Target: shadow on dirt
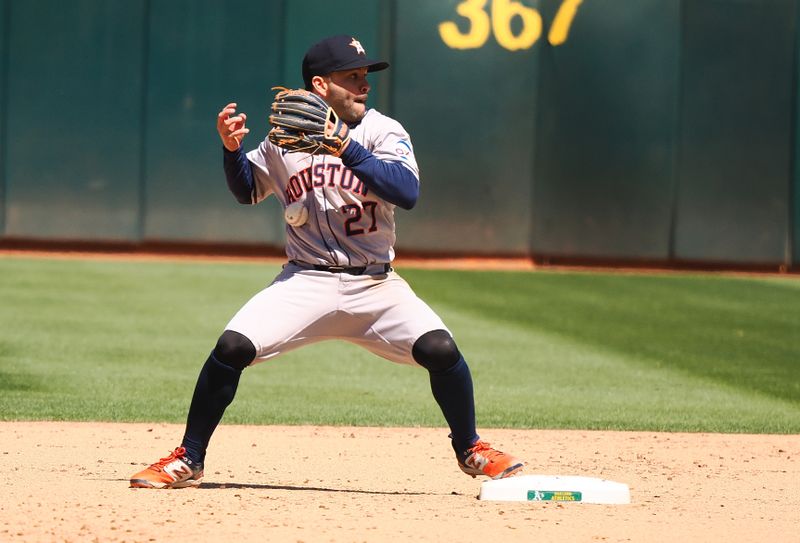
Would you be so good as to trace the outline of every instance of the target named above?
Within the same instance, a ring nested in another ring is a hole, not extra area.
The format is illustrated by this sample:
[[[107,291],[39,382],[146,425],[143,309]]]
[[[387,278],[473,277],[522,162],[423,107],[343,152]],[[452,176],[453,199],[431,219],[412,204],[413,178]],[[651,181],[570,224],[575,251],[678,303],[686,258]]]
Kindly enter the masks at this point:
[[[302,486],[276,485],[233,483],[208,483],[204,482],[198,488],[198,490],[239,489],[279,490],[324,492],[378,495],[441,495],[441,493],[402,491],[385,491],[354,489],[340,488],[333,488]]]

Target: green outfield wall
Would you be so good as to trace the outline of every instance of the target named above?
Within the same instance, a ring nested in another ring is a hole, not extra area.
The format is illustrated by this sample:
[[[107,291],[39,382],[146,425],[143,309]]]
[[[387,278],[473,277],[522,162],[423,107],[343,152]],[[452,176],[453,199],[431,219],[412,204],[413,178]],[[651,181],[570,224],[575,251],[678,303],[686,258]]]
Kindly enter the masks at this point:
[[[242,207],[231,198],[221,172],[221,144],[214,127],[216,112],[229,102],[235,102],[251,115],[254,133],[263,133],[266,125],[261,114],[269,89],[281,75],[284,7],[281,3],[271,6],[264,2],[237,2],[234,10],[232,2],[184,0],[152,0],[143,4],[147,14],[147,65],[142,77],[147,83],[143,88],[143,141],[141,239],[223,242],[227,241],[281,243],[282,231],[276,217],[277,205],[253,214],[254,208]],[[251,27],[249,32],[237,32],[242,26]],[[246,63],[257,57],[258,63]]]
[[[800,85],[800,30],[800,8],[795,8],[795,63],[793,72],[794,78],[793,92],[794,102],[794,120],[792,136],[793,142],[793,158],[791,162],[792,184],[790,191],[790,209],[789,213],[791,225],[789,231],[789,240],[788,245],[790,254],[787,260],[791,261],[795,268],[800,264]]]
[[[682,75],[679,117],[677,192],[674,246],[675,254],[686,259],[737,260],[745,250],[749,261],[774,262],[785,259],[790,228],[789,220],[795,95],[794,80],[796,5],[794,1],[713,2],[696,0],[684,3],[683,30],[681,43]]]
[[[6,167],[8,160],[6,150],[7,150],[6,139],[6,122],[7,116],[6,107],[7,101],[6,97],[7,71],[8,56],[7,53],[7,42],[8,34],[6,22],[9,5],[6,0],[0,0],[0,237],[4,232],[6,200]]]
[[[531,240],[533,251],[554,256],[584,256],[596,258],[636,258],[661,260],[670,258],[670,230],[674,205],[676,118],[679,101],[681,15],[679,2],[664,0],[639,2],[608,0],[581,4],[567,41],[563,46],[541,46],[541,68],[538,73],[539,88],[536,163],[533,185]],[[559,2],[551,2],[547,15],[551,22]]]
[[[410,252],[527,255],[544,260],[586,259],[795,267],[800,266],[800,211],[798,55],[798,0],[344,0],[340,2],[279,0],[0,0],[0,244],[20,241],[160,242],[282,245],[284,224],[276,202],[242,207],[228,194],[221,166],[221,146],[214,127],[216,112],[232,100],[250,117],[249,149],[265,136],[272,85],[299,86],[301,57],[310,43],[335,32],[356,35],[371,56],[390,60],[392,69],[373,75],[372,105],[401,121],[411,133],[422,175],[421,199],[413,212],[398,211],[398,248]]]

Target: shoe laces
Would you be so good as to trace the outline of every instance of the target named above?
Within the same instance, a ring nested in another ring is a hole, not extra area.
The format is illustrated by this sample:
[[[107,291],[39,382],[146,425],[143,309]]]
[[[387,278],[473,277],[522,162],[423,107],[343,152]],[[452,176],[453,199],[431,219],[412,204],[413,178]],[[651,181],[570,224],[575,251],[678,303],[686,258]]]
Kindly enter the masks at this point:
[[[175,460],[184,456],[186,451],[184,447],[178,447],[165,458],[161,458],[158,462],[151,465],[149,468],[158,471],[162,471],[165,466]]]
[[[479,440],[467,451],[468,455],[477,453],[487,459],[491,461],[498,457],[504,456],[506,454],[491,447],[491,445],[487,442]]]

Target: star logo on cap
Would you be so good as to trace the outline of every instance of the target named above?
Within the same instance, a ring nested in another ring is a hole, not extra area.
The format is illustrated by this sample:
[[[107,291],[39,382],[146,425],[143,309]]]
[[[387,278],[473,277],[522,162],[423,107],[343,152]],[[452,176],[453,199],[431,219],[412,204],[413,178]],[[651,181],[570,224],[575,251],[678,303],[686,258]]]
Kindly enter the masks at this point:
[[[359,41],[354,38],[353,38],[351,42],[347,45],[349,45],[355,48],[357,53],[363,55],[365,55],[365,51],[363,47]]]

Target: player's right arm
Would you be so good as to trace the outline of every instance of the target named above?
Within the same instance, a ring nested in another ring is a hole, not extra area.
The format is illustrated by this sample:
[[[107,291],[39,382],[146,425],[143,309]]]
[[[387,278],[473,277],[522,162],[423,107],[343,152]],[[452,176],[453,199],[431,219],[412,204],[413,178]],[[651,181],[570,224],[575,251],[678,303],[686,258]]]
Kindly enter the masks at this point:
[[[247,117],[245,113],[236,114],[236,103],[229,103],[219,112],[217,120],[217,129],[222,141],[224,147],[229,151],[234,152],[240,148],[243,140],[249,130],[245,125]]]
[[[245,124],[247,118],[245,113],[236,113],[236,103],[228,103],[219,113],[217,119],[217,130],[222,141],[224,157],[223,165],[229,189],[239,203],[244,204],[255,204],[255,181],[250,163],[242,147],[242,141],[249,131]]]

